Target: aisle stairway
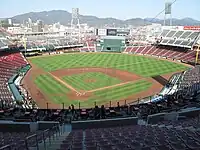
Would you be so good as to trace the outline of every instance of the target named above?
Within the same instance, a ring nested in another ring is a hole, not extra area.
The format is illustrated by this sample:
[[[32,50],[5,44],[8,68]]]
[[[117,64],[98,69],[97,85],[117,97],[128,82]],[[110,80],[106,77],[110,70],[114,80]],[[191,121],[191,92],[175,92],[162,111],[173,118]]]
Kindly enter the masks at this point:
[[[59,129],[65,131],[64,132],[64,133],[56,137],[56,136],[50,138],[52,139],[48,139],[48,137],[45,141],[45,143],[43,142],[39,144],[39,150],[55,150],[60,149],[60,147],[63,142],[69,134],[70,133],[72,129],[71,130],[71,125],[68,124],[64,125],[64,130],[63,128],[61,129],[61,128]],[[33,148],[30,149],[32,150],[37,150],[37,148],[35,147]]]

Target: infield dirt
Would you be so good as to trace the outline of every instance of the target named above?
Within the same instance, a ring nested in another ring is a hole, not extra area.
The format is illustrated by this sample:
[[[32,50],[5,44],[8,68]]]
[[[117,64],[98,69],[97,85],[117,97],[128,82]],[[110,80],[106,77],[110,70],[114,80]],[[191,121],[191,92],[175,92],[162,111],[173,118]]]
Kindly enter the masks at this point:
[[[125,84],[130,82],[134,82],[143,79],[148,81],[152,83],[152,85],[148,90],[135,94],[129,96],[125,99],[121,99],[119,102],[123,105],[126,99],[126,103],[130,103],[134,102],[138,100],[138,98],[141,98],[153,95],[159,93],[163,86],[152,78],[143,78],[135,74],[131,73],[127,71],[118,70],[110,68],[73,68],[71,69],[62,69],[50,72],[53,76],[57,78],[57,80],[61,80],[63,76],[71,75],[90,72],[100,72],[119,79],[123,82],[118,85],[113,85],[116,86],[121,86],[121,84]],[[49,97],[40,91],[37,86],[34,82],[37,76],[44,74],[50,74],[39,68],[30,62],[32,68],[23,79],[23,83],[24,87],[28,90],[32,97],[36,102],[39,108],[46,108],[48,102],[48,107],[52,109],[55,109],[62,108],[61,104],[57,104],[53,103]],[[72,100],[86,100],[90,97],[93,96],[93,92],[96,90],[87,92],[83,91],[76,92],[75,90],[71,90],[68,94],[65,94]],[[111,106],[116,106],[117,102],[113,102]],[[108,87],[101,88],[101,90],[108,88],[112,88],[112,86]],[[108,101],[108,103],[104,105],[106,106],[110,105]]]

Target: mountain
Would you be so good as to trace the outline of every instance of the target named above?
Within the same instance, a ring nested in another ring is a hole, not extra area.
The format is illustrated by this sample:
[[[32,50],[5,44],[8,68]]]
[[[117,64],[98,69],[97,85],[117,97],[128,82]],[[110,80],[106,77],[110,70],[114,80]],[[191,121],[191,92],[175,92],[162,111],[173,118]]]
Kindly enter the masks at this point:
[[[200,25],[200,21],[192,19],[193,18],[186,18],[180,19],[172,18],[172,24],[178,26],[184,26],[188,25],[189,26],[193,26]],[[163,24],[164,22],[164,20],[152,18],[145,18],[144,20],[154,23],[156,23]],[[168,18],[166,21],[166,25],[169,25],[170,21]]]
[[[71,13],[68,12],[63,10],[51,10],[53,11],[34,12],[27,13],[15,16],[10,19],[12,19],[14,23],[23,23],[23,21],[27,21],[29,17],[30,18],[31,18],[33,22],[36,22],[36,20],[44,20],[42,21],[46,24],[52,24],[58,22],[59,22],[64,25],[70,24],[71,20]],[[118,27],[124,27],[130,25],[136,25],[134,26],[144,25],[152,23],[158,23],[163,24],[164,21],[160,19],[148,18],[143,19],[141,18],[136,18],[125,20],[121,20],[113,18],[99,18],[95,16],[92,16],[80,15],[80,23],[86,23],[89,25],[98,27],[102,27],[106,25],[112,25]],[[200,21],[192,19],[193,18],[185,18],[183,19],[172,19],[173,25],[200,25]],[[169,24],[169,20],[167,20],[166,23]]]

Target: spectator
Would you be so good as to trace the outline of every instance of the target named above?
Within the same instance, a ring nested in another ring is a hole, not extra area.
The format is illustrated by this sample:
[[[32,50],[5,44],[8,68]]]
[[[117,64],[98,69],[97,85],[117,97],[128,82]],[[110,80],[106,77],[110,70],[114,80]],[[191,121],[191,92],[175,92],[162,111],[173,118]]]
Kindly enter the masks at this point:
[[[117,108],[116,106],[115,111],[120,112],[121,109],[120,106],[119,102],[117,102]]]
[[[96,119],[100,119],[100,111],[98,106],[95,106],[94,113],[94,118]]]
[[[106,115],[106,112],[103,104],[101,107],[101,118],[104,119],[105,119]]]
[[[75,112],[75,109],[73,104],[71,104],[71,108],[72,116]]]

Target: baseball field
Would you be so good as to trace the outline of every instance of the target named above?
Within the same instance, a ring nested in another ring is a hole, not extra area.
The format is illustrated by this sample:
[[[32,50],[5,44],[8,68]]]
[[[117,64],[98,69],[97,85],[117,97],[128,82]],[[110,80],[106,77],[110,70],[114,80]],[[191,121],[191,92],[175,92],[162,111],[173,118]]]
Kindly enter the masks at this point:
[[[167,79],[171,75],[176,72],[185,70],[187,67],[181,64],[176,63],[149,57],[123,54],[107,53],[77,53],[75,54],[69,54],[35,57],[31,58],[28,60],[32,66],[32,68],[27,74],[24,79],[24,85],[29,91],[40,107],[46,107],[47,102],[50,108],[60,108],[63,103],[64,103],[66,107],[73,103],[77,107],[80,102],[81,107],[93,107],[95,102],[99,105],[108,105],[110,101],[114,104],[119,101],[123,104],[125,99],[127,103],[135,101],[139,98],[145,97],[159,92],[163,86],[162,84],[155,80],[156,75]]]

